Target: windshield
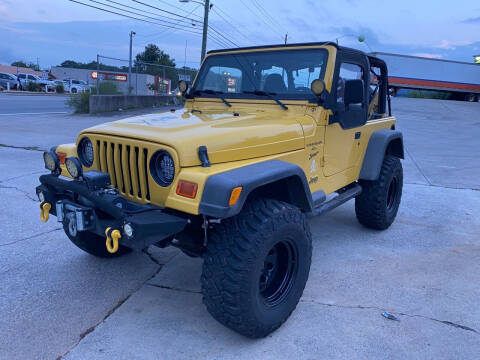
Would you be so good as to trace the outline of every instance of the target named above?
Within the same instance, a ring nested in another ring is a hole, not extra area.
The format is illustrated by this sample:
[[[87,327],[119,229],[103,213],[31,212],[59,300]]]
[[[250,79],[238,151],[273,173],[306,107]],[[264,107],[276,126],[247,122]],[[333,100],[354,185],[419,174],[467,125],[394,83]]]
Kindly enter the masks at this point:
[[[296,50],[260,51],[245,53],[212,55],[207,58],[202,67],[190,94],[198,95],[204,92],[211,93],[225,93],[231,98],[242,98],[254,96],[260,92],[264,92],[285,99],[307,99],[315,97],[310,88],[311,82],[316,79],[323,79],[329,53],[324,49],[302,49]]]

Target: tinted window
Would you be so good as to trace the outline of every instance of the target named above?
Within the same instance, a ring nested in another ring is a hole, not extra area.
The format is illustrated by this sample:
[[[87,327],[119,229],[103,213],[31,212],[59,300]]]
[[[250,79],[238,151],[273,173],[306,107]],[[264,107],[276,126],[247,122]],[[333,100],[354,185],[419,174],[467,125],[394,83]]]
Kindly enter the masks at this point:
[[[337,102],[343,103],[344,99],[343,100],[344,92],[344,85],[346,80],[363,80],[363,70],[359,65],[347,63],[342,63],[340,67],[339,77],[337,84]]]
[[[18,78],[23,79],[27,78],[26,77],[26,75],[24,74],[20,74],[18,77]]]

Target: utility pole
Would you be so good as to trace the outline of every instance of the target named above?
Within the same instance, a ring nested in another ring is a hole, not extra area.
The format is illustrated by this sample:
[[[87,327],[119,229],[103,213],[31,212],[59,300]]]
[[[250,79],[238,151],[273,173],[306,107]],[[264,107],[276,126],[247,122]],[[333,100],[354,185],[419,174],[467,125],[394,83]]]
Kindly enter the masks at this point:
[[[96,86],[96,94],[99,95],[99,76],[100,78],[99,70],[100,68],[99,63],[99,59],[100,57],[97,53],[97,69]]]
[[[133,37],[136,33],[133,31],[131,31],[130,33],[130,37],[129,56],[129,61],[128,80],[128,92],[130,95],[131,91],[131,79],[132,61],[132,51]]]
[[[204,14],[203,33],[202,45],[201,56],[201,62],[205,58],[207,41],[208,20],[208,19],[210,7],[210,0],[205,0],[204,7]]]
[[[285,35],[285,39],[284,42],[286,46],[288,38],[288,33],[286,33]]]

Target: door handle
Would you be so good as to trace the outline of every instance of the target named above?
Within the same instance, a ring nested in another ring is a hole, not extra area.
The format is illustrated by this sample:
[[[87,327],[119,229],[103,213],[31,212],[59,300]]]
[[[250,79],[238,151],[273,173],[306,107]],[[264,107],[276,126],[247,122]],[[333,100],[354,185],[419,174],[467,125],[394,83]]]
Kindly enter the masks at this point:
[[[361,132],[355,132],[355,137],[353,138],[358,139],[359,139],[361,135]]]

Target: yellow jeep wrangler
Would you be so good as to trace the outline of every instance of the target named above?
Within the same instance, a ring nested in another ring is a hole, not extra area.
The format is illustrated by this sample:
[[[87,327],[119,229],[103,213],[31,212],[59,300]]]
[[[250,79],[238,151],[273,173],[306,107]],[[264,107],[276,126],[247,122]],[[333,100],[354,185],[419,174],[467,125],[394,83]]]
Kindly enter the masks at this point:
[[[44,153],[45,166],[51,173],[40,176],[40,184],[36,189],[44,222],[53,214],[62,223],[67,236],[77,246],[91,255],[109,258],[123,255],[133,249],[141,250],[153,245],[160,247],[175,246],[188,255],[204,259],[201,280],[204,304],[213,317],[226,326],[248,337],[263,337],[280,327],[294,310],[302,294],[309,274],[312,250],[312,239],[307,216],[320,215],[355,197],[355,212],[360,223],[370,228],[382,230],[390,226],[396,216],[402,195],[403,173],[400,160],[404,157],[402,134],[395,129],[396,119],[391,116],[386,66],[383,61],[359,51],[328,42],[267,46],[210,51],[191,87],[181,81],[180,87],[186,99],[184,109],[133,117],[89,128],[80,133],[75,144],[60,145]]]

